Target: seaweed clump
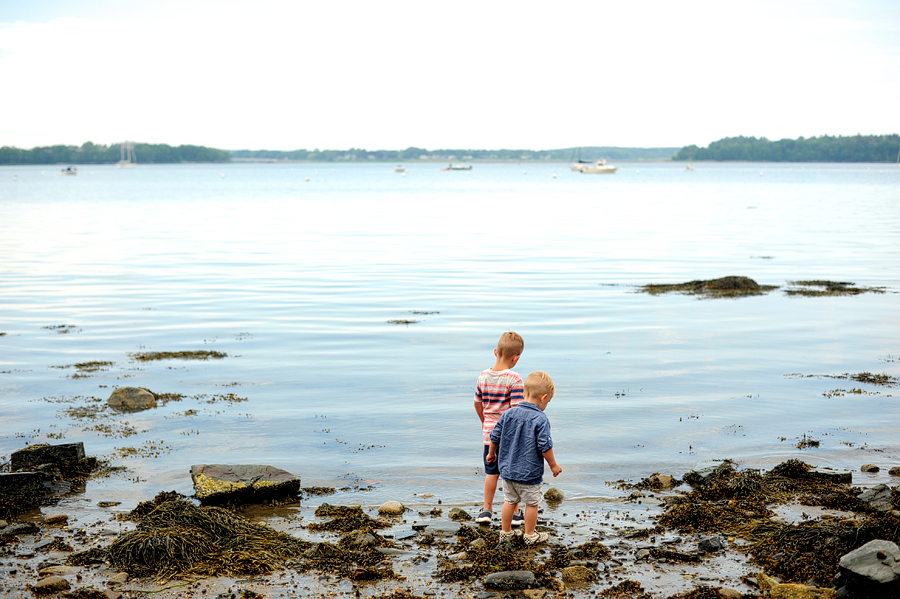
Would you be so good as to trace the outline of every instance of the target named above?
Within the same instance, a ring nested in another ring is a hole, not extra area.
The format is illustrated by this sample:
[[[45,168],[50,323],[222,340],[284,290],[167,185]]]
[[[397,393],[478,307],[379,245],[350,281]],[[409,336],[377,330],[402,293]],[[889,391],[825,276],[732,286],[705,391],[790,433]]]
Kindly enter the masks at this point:
[[[162,504],[172,501],[182,500],[185,496],[173,490],[168,492],[164,491],[157,494],[153,500],[141,502],[130,512],[123,518],[137,522],[141,520]]]
[[[859,295],[865,293],[885,293],[884,288],[878,287],[856,287],[854,283],[850,282],[838,282],[822,280],[806,280],[804,281],[789,281],[788,283],[793,286],[798,287],[797,289],[786,289],[785,293],[790,296],[804,296],[808,297],[829,296],[840,296]]]
[[[221,359],[227,357],[227,353],[223,352],[207,350],[196,350],[192,351],[156,352],[140,352],[128,354],[134,359],[142,362],[171,359],[194,360],[198,360]]]
[[[626,580],[614,586],[604,590],[599,593],[600,596],[612,599],[651,599],[651,593],[644,593],[644,589],[638,582],[630,580]]]
[[[731,298],[747,296],[762,295],[777,288],[777,286],[760,285],[751,278],[740,276],[728,276],[719,279],[703,280],[697,280],[676,284],[648,284],[640,287],[640,291],[654,295],[671,292],[700,296],[704,298]]]
[[[139,576],[154,576],[158,581],[189,576],[254,575],[265,574],[284,567],[290,559],[300,557],[311,545],[291,536],[251,522],[224,509],[215,507],[198,507],[187,501],[180,499],[163,503],[140,520],[136,529],[119,537],[107,550],[107,559],[114,568]]]
[[[324,502],[315,510],[315,515],[319,517],[329,517],[333,519],[324,523],[312,523],[308,525],[308,530],[315,531],[349,532],[358,530],[365,531],[370,531],[391,526],[389,522],[372,519],[358,506],[335,506]]]

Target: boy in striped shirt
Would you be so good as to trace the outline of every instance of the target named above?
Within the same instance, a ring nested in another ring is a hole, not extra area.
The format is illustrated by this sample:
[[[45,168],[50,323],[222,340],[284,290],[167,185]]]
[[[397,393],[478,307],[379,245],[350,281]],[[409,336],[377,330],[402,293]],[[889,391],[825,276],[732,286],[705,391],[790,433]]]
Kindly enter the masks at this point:
[[[483,462],[486,474],[484,488],[484,506],[475,521],[479,523],[490,523],[492,519],[492,505],[500,474],[497,461],[486,461],[490,444],[490,434],[502,414],[510,408],[518,405],[524,398],[524,386],[522,377],[511,369],[516,365],[524,348],[524,342],[521,336],[514,332],[506,332],[501,337],[494,351],[496,362],[494,366],[483,371],[478,378],[474,402],[475,410],[482,422],[483,442]],[[512,525],[519,526],[525,522],[521,513],[517,511],[512,518]]]

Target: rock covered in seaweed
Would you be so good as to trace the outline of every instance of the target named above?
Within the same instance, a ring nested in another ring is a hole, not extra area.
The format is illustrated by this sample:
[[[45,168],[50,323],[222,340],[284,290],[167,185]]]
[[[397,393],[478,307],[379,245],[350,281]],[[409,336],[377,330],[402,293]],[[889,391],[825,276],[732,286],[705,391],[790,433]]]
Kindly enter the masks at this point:
[[[744,276],[728,276],[717,279],[705,280],[697,280],[676,284],[649,284],[641,286],[640,291],[654,295],[673,292],[710,298],[730,298],[757,295],[762,295],[777,288],[777,286],[760,285],[752,279]]]
[[[191,474],[196,496],[203,505],[211,505],[255,503],[270,499],[277,499],[295,496],[300,490],[300,478],[284,470],[267,465],[246,465],[200,464],[191,466]]]
[[[157,399],[155,394],[145,388],[135,387],[121,387],[114,390],[108,399],[107,404],[112,408],[116,410],[127,411],[139,411],[157,407]]]

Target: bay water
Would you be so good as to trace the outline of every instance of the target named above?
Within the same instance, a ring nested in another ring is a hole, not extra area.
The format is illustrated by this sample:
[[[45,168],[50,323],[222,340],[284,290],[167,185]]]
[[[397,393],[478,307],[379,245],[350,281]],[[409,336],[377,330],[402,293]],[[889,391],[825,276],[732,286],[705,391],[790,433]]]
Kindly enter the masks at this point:
[[[900,376],[900,168],[876,164],[699,164],[694,172],[677,163],[624,163],[616,175],[582,175],[562,163],[475,163],[471,171],[443,171],[434,163],[408,163],[405,176],[389,165],[336,163],[80,166],[78,176],[59,176],[57,167],[0,167],[0,333],[0,456],[34,443],[83,441],[88,452],[129,470],[88,484],[90,498],[136,502],[165,489],[191,493],[189,467],[197,463],[268,463],[299,475],[304,484],[344,487],[342,500],[375,504],[433,493],[452,505],[478,502],[482,491],[480,423],[472,406],[476,376],[495,361],[491,352],[503,331],[518,331],[526,344],[517,372],[548,371],[558,390],[548,409],[561,476],[550,480],[571,498],[613,497],[621,493],[608,483],[662,472],[679,475],[701,459],[733,458],[742,466],[767,468],[792,457],[820,466],[852,469],[861,483],[887,481],[887,467],[900,464],[900,389],[831,377],[867,372]],[[761,295],[728,300],[639,293],[640,285],[715,278],[741,275],[780,289]],[[143,412],[78,419],[72,408],[100,406],[116,386],[138,386],[186,397]],[[884,288],[884,293],[829,297],[791,297],[783,289],[795,280],[832,280]],[[222,360],[138,362],[137,351],[224,351]],[[99,372],[80,372],[71,365],[93,361],[113,362]],[[882,464],[881,474],[861,475],[860,464]],[[797,448],[803,440],[819,441],[818,447]]]

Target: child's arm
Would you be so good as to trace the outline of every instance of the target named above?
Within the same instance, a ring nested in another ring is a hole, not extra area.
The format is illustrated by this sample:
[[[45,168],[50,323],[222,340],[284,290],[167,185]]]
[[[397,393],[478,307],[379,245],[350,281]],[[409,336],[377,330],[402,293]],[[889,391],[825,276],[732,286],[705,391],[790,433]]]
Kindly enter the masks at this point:
[[[489,445],[489,450],[487,455],[485,459],[488,462],[492,462],[496,461],[497,457],[497,445],[492,441]]]
[[[546,451],[542,454],[545,459],[550,467],[554,477],[558,476],[562,471],[561,466],[556,462],[553,450],[552,448]]]
[[[484,410],[483,403],[477,399],[474,403],[475,410],[480,419],[483,424],[484,421]]]

